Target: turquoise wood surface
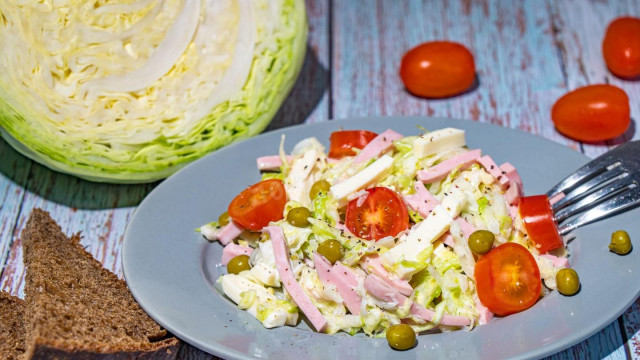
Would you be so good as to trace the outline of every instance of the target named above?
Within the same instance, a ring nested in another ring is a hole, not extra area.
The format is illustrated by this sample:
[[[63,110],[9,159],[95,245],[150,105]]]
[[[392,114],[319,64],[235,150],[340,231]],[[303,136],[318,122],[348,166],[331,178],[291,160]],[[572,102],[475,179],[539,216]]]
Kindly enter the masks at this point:
[[[594,157],[619,143],[640,137],[637,120],[640,116],[640,81],[619,80],[607,71],[601,55],[601,43],[607,23],[619,15],[640,16],[640,0],[619,1],[609,0],[592,1],[570,0],[486,1],[306,0],[310,27],[307,58],[296,86],[271,125],[271,129],[302,123],[318,122],[351,116],[382,115],[417,115],[451,117],[498,124],[539,135]],[[84,245],[105,266],[121,276],[120,251],[124,229],[136,206],[155,185],[109,185],[92,183],[54,172],[25,158],[0,140],[0,287],[22,298],[24,274],[20,233],[32,208],[39,207],[49,211],[67,233],[82,232]],[[554,129],[550,117],[551,105],[563,94],[577,87],[595,83],[611,83],[623,88],[631,98],[632,126],[621,138],[597,144],[582,144],[565,138]],[[460,96],[443,100],[426,100],[413,97],[406,92],[398,76],[399,61],[406,50],[422,42],[443,39],[462,42],[474,53],[479,81],[477,88]],[[640,357],[640,302],[636,302],[618,319],[585,341],[550,357],[554,359],[623,359]],[[182,346],[181,359],[207,359],[212,357],[189,346]]]

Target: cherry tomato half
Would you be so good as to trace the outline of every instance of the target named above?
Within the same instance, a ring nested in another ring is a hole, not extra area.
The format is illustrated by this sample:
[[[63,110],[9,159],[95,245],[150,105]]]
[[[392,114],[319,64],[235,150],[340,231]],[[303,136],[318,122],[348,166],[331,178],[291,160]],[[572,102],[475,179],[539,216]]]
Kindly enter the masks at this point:
[[[543,254],[547,252],[564,246],[564,243],[558,232],[555,220],[553,215],[551,206],[546,195],[537,195],[535,196],[521,197],[519,204],[519,212],[526,230],[529,238],[533,241],[539,253]]]
[[[253,231],[259,231],[270,223],[268,222],[282,220],[284,209],[286,202],[286,193],[284,185],[282,181],[277,179],[268,179],[255,184],[244,190],[232,200],[228,208],[229,216],[236,222],[246,229]]]
[[[615,75],[622,78],[634,78],[640,76],[640,19],[631,17],[621,17],[610,23],[607,29],[603,42],[602,49],[604,58],[608,68]]]
[[[384,187],[376,187],[366,190],[368,194],[365,200],[358,207],[358,199],[350,200],[346,210],[345,221],[347,229],[357,236],[367,240],[378,240],[387,236],[394,236],[408,227],[409,218],[407,209],[401,197],[391,189]]]
[[[417,96],[428,98],[440,98],[458,95],[471,87],[474,82],[476,73],[473,55],[466,47],[458,43],[443,41],[435,41],[421,44],[407,52],[402,59],[400,70],[400,75],[408,91]]]
[[[629,98],[623,90],[611,85],[601,84],[599,85],[591,85],[580,88],[566,94],[556,101],[552,109],[551,117],[558,131],[567,136],[576,140],[588,142],[602,141],[622,135],[627,129],[630,123],[630,115]]]
[[[333,132],[330,136],[330,149],[328,155],[331,158],[339,159],[346,156],[353,156],[355,153],[352,148],[362,149],[372,140],[378,135],[376,133],[364,130],[346,130],[344,131],[339,131]]]
[[[493,249],[479,259],[475,266],[474,275],[476,282],[478,296],[482,304],[494,313],[503,316],[523,311],[534,305],[540,296],[542,286],[539,269],[533,255],[523,246],[516,243],[505,243]]]

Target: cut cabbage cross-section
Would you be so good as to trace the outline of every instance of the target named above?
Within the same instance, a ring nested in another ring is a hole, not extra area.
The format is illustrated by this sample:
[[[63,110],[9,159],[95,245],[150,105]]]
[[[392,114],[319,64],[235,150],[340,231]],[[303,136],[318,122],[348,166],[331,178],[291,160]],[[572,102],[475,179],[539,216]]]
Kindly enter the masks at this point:
[[[304,59],[307,25],[303,0],[136,0],[45,0],[37,2],[0,1],[0,80],[0,127],[6,140],[24,154],[54,169],[97,181],[120,182],[146,182],[164,178],[188,163],[231,142],[257,134],[267,126],[291,88]]]

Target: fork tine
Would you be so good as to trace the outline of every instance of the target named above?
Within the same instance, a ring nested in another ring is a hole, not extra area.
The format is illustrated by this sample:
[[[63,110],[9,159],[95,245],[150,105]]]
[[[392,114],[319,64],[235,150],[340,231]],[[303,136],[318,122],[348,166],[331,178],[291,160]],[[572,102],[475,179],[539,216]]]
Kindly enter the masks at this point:
[[[557,222],[560,223],[575,214],[599,203],[625,190],[632,188],[634,184],[633,179],[627,175],[618,180],[608,184],[605,186],[578,201],[573,204],[567,206],[556,212],[555,217]]]
[[[633,188],[618,194],[618,195],[588,210],[577,217],[559,227],[559,234],[564,235],[580,226],[587,224],[600,219],[631,208],[640,205],[640,188],[637,184],[633,183]]]
[[[635,169],[640,167],[640,140],[635,140],[619,145],[612,150],[599,156],[574,172],[556,185],[546,193],[549,198],[562,192],[566,192],[580,182],[585,181],[597,175],[605,170],[605,168],[619,162],[624,159],[624,165]]]
[[[620,166],[620,161],[608,167],[609,170],[603,172],[578,186],[574,189],[570,190],[566,195],[552,206],[555,212],[583,197],[589,193],[596,190],[609,182],[618,178],[622,178],[628,175],[627,170]]]
[[[547,192],[546,195],[550,198],[562,192],[564,192],[570,189],[582,181],[587,180],[605,171],[606,171],[608,164],[597,162],[595,160],[588,163],[575,171],[570,175],[561,181]]]

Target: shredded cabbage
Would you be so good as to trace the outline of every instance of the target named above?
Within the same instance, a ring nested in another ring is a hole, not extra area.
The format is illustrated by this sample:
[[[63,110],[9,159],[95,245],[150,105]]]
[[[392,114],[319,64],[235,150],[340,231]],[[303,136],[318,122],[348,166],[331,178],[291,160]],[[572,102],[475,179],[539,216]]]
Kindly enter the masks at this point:
[[[495,234],[494,248],[509,241],[527,247],[535,259],[546,288],[555,289],[555,275],[566,263],[566,252],[541,255],[529,239],[519,217],[511,215],[504,191],[494,177],[477,163],[454,168],[442,179],[423,185],[418,172],[467,151],[460,146],[420,158],[416,154],[416,136],[396,140],[390,150],[358,165],[353,165],[353,157],[325,161],[324,149],[314,137],[298,142],[289,158],[281,146],[280,154],[284,165],[279,173],[287,186],[288,201],[285,207],[285,213],[296,207],[305,206],[311,211],[308,227],[295,227],[283,219],[269,224],[282,229],[296,281],[310,301],[327,323],[321,330],[330,334],[340,331],[353,334],[361,330],[371,337],[383,337],[391,325],[403,323],[409,325],[417,332],[435,329],[445,332],[463,328],[469,330],[493,316],[480,300],[476,286],[475,269],[477,259],[483,259],[469,249],[469,236],[476,229],[488,230]],[[362,184],[370,180],[357,172],[387,154],[394,160],[391,166],[380,171],[374,183],[366,186],[385,187],[394,191],[404,199],[410,219],[405,230],[382,234],[377,241],[361,238],[350,232],[354,225],[364,224],[371,227],[385,224],[382,217],[388,214],[374,207],[357,213],[355,219],[348,213],[363,204],[358,202],[366,192],[365,185],[354,186],[345,197],[350,203],[341,204],[336,197],[335,186],[308,199],[306,195],[313,182],[323,179],[333,185],[353,177]],[[254,300],[260,302],[261,290],[270,290],[288,300],[293,300],[269,272],[276,268],[272,249],[268,240],[252,253],[254,268],[241,274],[255,278],[254,284],[232,283],[229,278],[230,298],[251,313]],[[328,239],[337,240],[343,247],[333,263],[322,257],[323,247],[318,246]],[[284,323],[286,319],[281,316],[264,326]],[[251,291],[256,290],[257,300]]]
[[[306,35],[306,17],[303,0],[222,0],[214,2],[199,0],[120,0],[107,2],[100,0],[44,0],[40,1],[0,1],[0,44],[3,50],[0,56],[0,127],[8,142],[26,155],[52,168],[91,180],[113,182],[146,182],[164,178],[190,162],[231,142],[254,135],[265,128],[292,86],[304,58]]]

